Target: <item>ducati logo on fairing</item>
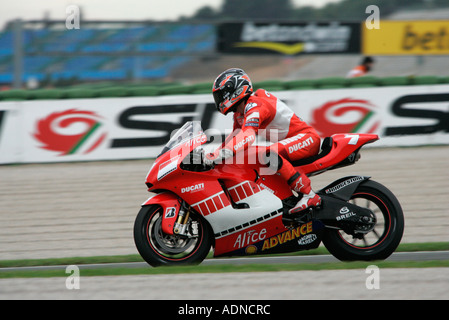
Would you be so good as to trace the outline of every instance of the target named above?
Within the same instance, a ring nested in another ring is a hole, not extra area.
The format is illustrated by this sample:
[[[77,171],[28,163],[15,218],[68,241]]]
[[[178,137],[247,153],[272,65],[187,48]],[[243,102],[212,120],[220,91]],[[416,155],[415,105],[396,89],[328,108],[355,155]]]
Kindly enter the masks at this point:
[[[204,183],[199,183],[194,185],[182,188],[181,189],[181,193],[192,192],[194,192],[199,191],[204,189]]]

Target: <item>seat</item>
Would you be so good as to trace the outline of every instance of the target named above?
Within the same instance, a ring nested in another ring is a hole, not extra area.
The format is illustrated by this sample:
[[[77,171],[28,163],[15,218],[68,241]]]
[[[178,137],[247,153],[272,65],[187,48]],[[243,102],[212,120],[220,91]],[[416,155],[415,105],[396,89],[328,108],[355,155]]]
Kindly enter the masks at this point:
[[[306,158],[290,162],[295,167],[306,165],[311,163],[327,155],[331,150],[333,145],[333,141],[332,137],[325,137],[321,145],[320,152],[316,155]]]

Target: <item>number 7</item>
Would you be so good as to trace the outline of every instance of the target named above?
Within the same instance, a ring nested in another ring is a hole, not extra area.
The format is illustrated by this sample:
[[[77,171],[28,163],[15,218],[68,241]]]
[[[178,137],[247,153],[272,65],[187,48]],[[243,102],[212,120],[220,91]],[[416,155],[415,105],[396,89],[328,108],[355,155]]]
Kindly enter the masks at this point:
[[[345,138],[350,138],[349,142],[347,143],[350,145],[356,145],[358,141],[359,137],[359,135],[355,134],[347,134],[346,133]]]

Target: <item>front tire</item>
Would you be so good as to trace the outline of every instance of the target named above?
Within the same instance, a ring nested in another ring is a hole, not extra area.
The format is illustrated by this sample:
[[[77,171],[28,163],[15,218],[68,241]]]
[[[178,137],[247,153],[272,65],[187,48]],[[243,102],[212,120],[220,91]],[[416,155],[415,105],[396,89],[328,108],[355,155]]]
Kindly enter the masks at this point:
[[[363,260],[367,261],[376,260],[383,260],[387,258],[394,252],[401,241],[404,229],[404,218],[402,209],[397,199],[392,192],[382,185],[374,181],[369,180],[360,184],[355,191],[349,201],[359,206],[368,208],[372,210],[376,217],[377,222],[373,229],[361,237],[354,237],[341,230],[330,229],[326,229],[323,235],[323,243],[329,252],[338,259],[344,261],[348,261]]]
[[[175,265],[180,265],[199,264],[205,259],[210,250],[212,243],[212,233],[208,224],[203,217],[195,213],[191,213],[188,224],[191,229],[191,236],[169,235],[164,233],[161,228],[163,211],[161,206],[155,205],[149,205],[141,208],[136,218],[134,226],[134,238],[135,244],[140,254],[145,261],[153,267]]]

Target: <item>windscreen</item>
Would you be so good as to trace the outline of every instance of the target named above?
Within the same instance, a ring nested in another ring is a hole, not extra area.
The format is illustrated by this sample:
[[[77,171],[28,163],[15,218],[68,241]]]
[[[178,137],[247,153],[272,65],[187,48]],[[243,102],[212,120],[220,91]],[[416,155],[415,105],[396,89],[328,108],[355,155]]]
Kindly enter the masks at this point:
[[[181,128],[173,132],[170,139],[163,149],[159,156],[173,149],[181,144],[186,142],[197,136],[203,134],[203,130],[202,130],[200,121],[189,121],[184,124]]]

